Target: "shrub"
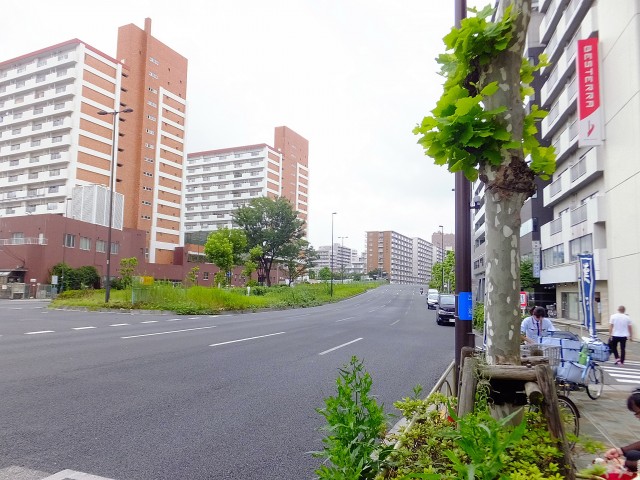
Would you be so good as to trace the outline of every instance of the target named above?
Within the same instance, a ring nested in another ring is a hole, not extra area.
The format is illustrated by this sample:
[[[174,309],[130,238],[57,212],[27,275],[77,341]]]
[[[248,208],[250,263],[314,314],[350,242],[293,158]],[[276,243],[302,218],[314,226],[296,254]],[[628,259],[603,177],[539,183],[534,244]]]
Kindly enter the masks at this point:
[[[473,313],[473,327],[479,331],[483,331],[484,327],[484,303],[477,303],[474,308]]]

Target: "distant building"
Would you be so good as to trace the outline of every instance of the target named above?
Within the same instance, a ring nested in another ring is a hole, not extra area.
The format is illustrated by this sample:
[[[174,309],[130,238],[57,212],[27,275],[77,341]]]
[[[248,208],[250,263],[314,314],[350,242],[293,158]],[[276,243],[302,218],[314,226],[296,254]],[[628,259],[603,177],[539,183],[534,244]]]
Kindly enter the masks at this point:
[[[403,284],[426,283],[432,267],[432,257],[430,244],[426,240],[407,237],[394,231],[367,231],[366,236],[366,273],[379,269],[384,277],[392,283]]]
[[[308,141],[287,127],[276,127],[274,136],[275,148],[265,144],[248,145],[193,153],[188,154],[187,163],[185,205],[185,237],[187,242],[196,243],[204,243],[209,233],[223,227],[233,228],[232,214],[235,210],[249,203],[251,199],[261,197],[275,198],[282,196],[289,200],[301,219],[306,221],[308,217]]]

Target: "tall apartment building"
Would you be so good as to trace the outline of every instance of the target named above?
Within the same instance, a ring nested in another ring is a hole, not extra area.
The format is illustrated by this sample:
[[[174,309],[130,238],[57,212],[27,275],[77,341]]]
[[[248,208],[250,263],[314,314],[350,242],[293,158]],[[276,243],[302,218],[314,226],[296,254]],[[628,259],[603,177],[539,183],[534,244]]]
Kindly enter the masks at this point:
[[[640,268],[640,212],[637,206],[640,202],[640,163],[636,161],[639,149],[638,125],[640,121],[640,79],[636,73],[640,68],[640,45],[636,37],[640,24],[640,5],[634,0],[615,1],[615,9],[605,2],[586,0],[545,0],[538,3],[543,17],[540,27],[540,39],[552,64],[543,71],[544,82],[539,92],[540,102],[550,113],[541,123],[541,137],[555,146],[557,153],[557,167],[552,183],[542,191],[544,205],[553,210],[553,220],[541,226],[542,261],[541,284],[556,285],[557,315],[571,319],[580,319],[577,254],[592,253],[595,261],[597,317],[602,322],[621,303],[630,311],[640,311],[638,275]],[[593,108],[602,112],[602,123],[597,118],[580,119],[580,99],[583,113]],[[581,40],[592,39],[593,43],[585,46]],[[589,137],[594,131],[599,137],[594,141]],[[586,69],[581,75],[577,67]]]
[[[331,245],[319,246],[316,250],[318,257],[314,264],[314,270],[318,271],[323,268],[327,267],[333,270],[333,272],[338,273],[343,271],[348,272],[351,270],[351,263],[354,252],[356,253],[356,259],[357,257],[357,252],[338,243],[334,243],[333,248],[333,258],[331,257],[332,253]]]
[[[173,258],[173,249],[180,244],[187,61],[150,35],[151,19],[145,19],[145,30],[130,24],[119,29],[117,60],[77,39],[52,46],[0,63],[0,214],[6,216],[51,213],[70,214],[66,204],[76,186],[110,185],[112,148],[116,151],[115,190],[124,196],[124,207],[116,196],[113,228],[132,228],[147,231],[148,258],[151,262],[170,263]],[[132,108],[134,112],[118,114],[114,134],[113,116],[98,116],[97,111],[111,111]]]
[[[67,199],[71,199],[74,186],[102,185],[108,188],[110,176],[112,137],[111,117],[107,118],[97,115],[98,110],[109,110],[126,103],[124,92],[133,89],[128,68],[109,56],[78,40],[74,39],[0,63],[0,215],[4,217],[57,213],[66,215],[68,211]],[[115,228],[122,228],[120,217],[116,215]]]
[[[420,238],[416,237],[413,238],[412,253],[413,275],[416,282],[428,284],[431,278],[431,271],[433,263],[433,245],[429,242]]]
[[[299,213],[301,219],[306,221],[308,217],[308,141],[287,127],[276,127],[274,147],[264,144],[251,145],[190,153],[187,158],[185,205],[185,217],[184,221],[187,243],[204,243],[209,232],[225,227],[233,228],[232,213],[238,208],[248,203],[252,198],[263,197],[275,198],[281,196],[287,198]]]
[[[423,283],[426,279],[417,277],[414,273],[414,240],[394,231],[367,231],[366,236],[366,272],[380,269],[390,282],[400,284]],[[416,262],[423,265],[425,270],[429,268],[427,246],[424,240],[418,239],[419,246],[416,258]],[[418,273],[421,269],[416,266]]]
[[[173,249],[182,244],[182,199],[186,153],[184,148],[185,133],[187,77],[187,59],[162,43],[151,35],[151,19],[146,18],[143,30],[132,24],[120,27],[118,33],[117,58],[125,65],[132,80],[126,94],[127,106],[133,108],[133,113],[120,115],[126,122],[120,130],[128,133],[119,143],[127,154],[123,160],[119,158],[118,189],[125,197],[125,226],[146,231],[148,235],[149,262],[168,264],[173,262]]]

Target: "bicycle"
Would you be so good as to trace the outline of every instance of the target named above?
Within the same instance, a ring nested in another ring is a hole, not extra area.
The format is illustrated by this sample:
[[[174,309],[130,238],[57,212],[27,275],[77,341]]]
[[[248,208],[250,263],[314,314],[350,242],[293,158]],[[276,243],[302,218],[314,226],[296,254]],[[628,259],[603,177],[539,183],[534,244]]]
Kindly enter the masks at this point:
[[[563,425],[565,436],[569,449],[573,449],[577,442],[579,435],[579,422],[580,414],[578,408],[572,400],[563,395],[557,395],[557,400],[560,417]],[[539,405],[530,404],[530,411],[535,412],[539,410]]]
[[[602,394],[605,385],[604,376],[604,370],[592,358],[590,354],[587,355],[586,365],[582,366],[577,362],[564,362],[569,366],[559,369],[556,378],[556,384],[559,390],[563,392],[567,395],[572,391],[582,391],[583,387],[591,400],[597,400]]]

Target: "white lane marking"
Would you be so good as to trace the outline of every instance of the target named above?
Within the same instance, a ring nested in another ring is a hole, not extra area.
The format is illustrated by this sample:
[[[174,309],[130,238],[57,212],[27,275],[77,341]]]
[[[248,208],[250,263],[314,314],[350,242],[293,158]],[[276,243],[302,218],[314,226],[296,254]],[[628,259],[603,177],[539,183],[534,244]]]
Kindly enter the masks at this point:
[[[166,319],[167,322],[180,321],[184,319],[179,318],[173,318],[171,319]]]
[[[335,347],[322,352],[317,355],[324,355],[327,353],[329,353],[338,349],[356,342],[363,339],[362,337],[356,339],[351,341]]]
[[[158,320],[150,320],[148,321],[143,321],[139,323],[142,323],[143,324],[158,323]]]
[[[338,320],[334,323],[342,322],[356,317],[354,316],[350,316],[352,317],[348,317],[341,319]]]
[[[131,325],[128,323],[121,323],[117,324],[112,324],[108,326],[114,327],[123,326]]]
[[[376,311],[378,309],[373,309],[371,310],[370,310],[366,313],[371,313]]]
[[[189,321],[190,320],[200,319],[200,317],[188,317]]]
[[[49,330],[45,330],[47,331],[40,331],[26,332],[25,335],[31,335],[47,333],[54,333],[56,332]]]
[[[125,339],[142,337],[160,335],[175,333],[185,332],[190,331],[206,329],[213,328],[217,327],[215,326],[208,326],[206,327],[202,327],[172,331],[159,332],[147,334],[143,334],[130,336],[121,337],[121,339]]]
[[[397,320],[391,324],[389,325],[392,326],[400,322],[400,319]]]
[[[22,310],[22,307],[11,307],[8,309],[15,310]]]
[[[277,332],[279,333],[275,333],[264,335],[258,336],[245,338],[241,339],[224,342],[209,345],[210,347],[223,345],[234,343],[246,341],[250,340],[263,338],[286,333],[287,332]]]
[[[76,471],[69,469],[65,469],[65,470],[58,472],[41,480],[113,480],[106,477],[102,477],[82,472]]]
[[[91,326],[86,326],[84,327],[75,327],[71,329],[74,330],[83,330],[90,329],[94,329],[97,327]]]
[[[636,384],[638,383],[638,379],[631,380],[623,379],[617,379],[616,381],[620,383],[627,383]]]

